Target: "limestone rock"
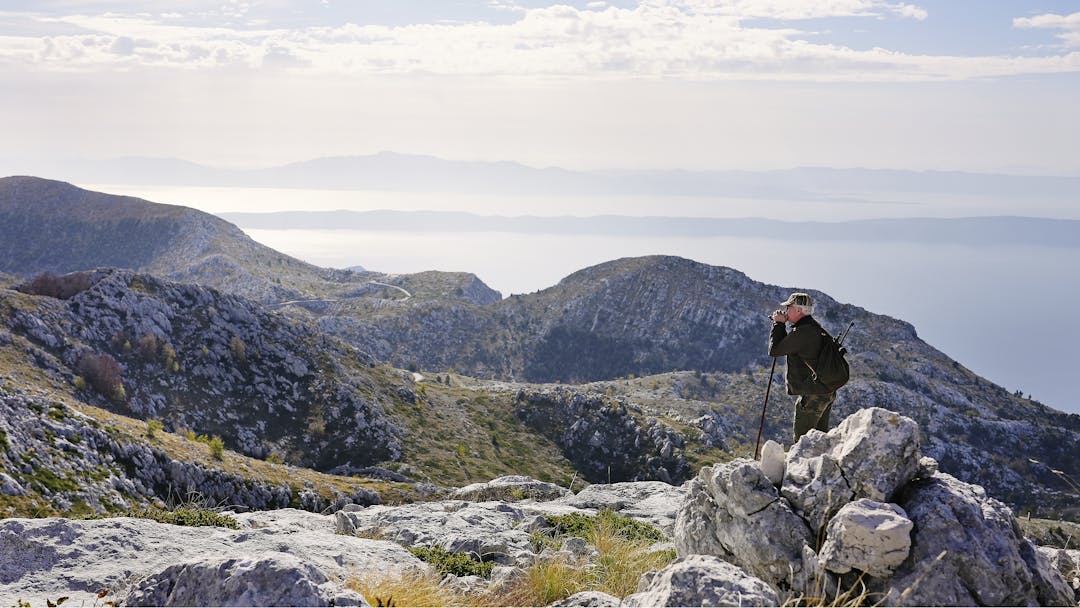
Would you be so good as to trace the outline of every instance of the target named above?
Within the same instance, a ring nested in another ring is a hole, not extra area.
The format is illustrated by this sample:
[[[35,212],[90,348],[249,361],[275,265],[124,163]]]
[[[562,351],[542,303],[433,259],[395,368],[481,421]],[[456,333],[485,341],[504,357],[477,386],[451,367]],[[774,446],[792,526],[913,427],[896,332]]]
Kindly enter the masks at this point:
[[[1050,547],[1037,547],[1038,551],[1048,560],[1049,565],[1056,568],[1073,591],[1076,603],[1080,604],[1080,550],[1069,550]]]
[[[826,540],[820,552],[821,563],[830,571],[843,574],[856,569],[875,577],[887,577],[906,559],[910,551],[912,523],[898,506],[865,499],[861,499],[844,506],[828,524]]]
[[[250,558],[218,557],[173,565],[137,584],[124,601],[122,605],[135,606],[367,606],[367,602],[356,592],[337,588],[320,569],[289,554],[273,552]]]
[[[1075,600],[1059,572],[1038,568],[1038,553],[1020,532],[1012,513],[1004,504],[987,496],[981,487],[964,483],[948,475],[939,473],[933,477],[915,481],[901,493],[898,501],[914,524],[911,554],[888,582],[885,603],[889,605],[1065,605]]]
[[[122,599],[132,581],[161,573],[170,566],[197,562],[211,556],[222,559],[239,559],[279,552],[286,553],[320,570],[329,578],[337,580],[358,572],[375,571],[389,573],[428,569],[425,564],[397,544],[334,534],[333,518],[291,509],[264,513],[247,521],[237,515],[242,524],[239,530],[214,527],[195,528],[170,525],[142,519],[118,518],[94,520],[38,519],[0,519],[0,597],[18,596],[34,605],[44,605],[46,598],[55,600],[58,595],[69,596],[71,605],[94,605],[99,590],[106,587],[115,593],[107,599]]]
[[[646,521],[656,526],[668,534],[672,533],[676,517],[686,496],[686,486],[677,486],[657,481],[645,481],[641,482],[624,482],[609,484],[592,484],[575,495],[569,495],[554,502],[586,510],[597,510],[610,509],[623,515]]]
[[[888,502],[896,490],[916,476],[920,463],[918,426],[915,421],[884,409],[875,407],[857,411],[826,434],[816,431],[805,434],[787,454],[787,467],[781,492],[790,502],[795,511],[805,518],[813,530],[819,530],[846,503],[859,498]]]
[[[594,591],[587,591],[574,594],[560,601],[551,604],[552,607],[572,607],[595,608],[617,608],[623,605],[620,599],[605,593]]]
[[[780,444],[772,440],[767,440],[761,449],[761,466],[762,470],[768,479],[775,485],[779,486],[782,482],[784,476],[786,455]]]
[[[629,596],[624,601],[625,606],[775,606],[780,604],[777,594],[766,582],[751,576],[737,567],[714,556],[692,555],[678,561],[657,573],[643,591]]]
[[[687,500],[676,521],[674,536],[677,553],[682,558],[696,553],[721,556],[755,576],[775,585],[801,571],[802,548],[814,541],[808,527],[790,508],[755,462],[745,459],[737,459],[729,463],[703,468],[696,479],[689,484]]]
[[[463,501],[443,501],[441,502],[419,503],[394,507],[378,505],[355,511],[342,511],[335,514],[336,529],[343,534],[374,536],[406,546],[421,546],[438,547],[450,552],[469,554],[510,566],[533,555],[528,532],[517,527],[527,516],[522,510],[508,504],[499,502],[471,503]]]
[[[0,494],[12,496],[22,495],[26,492],[21,485],[16,480],[5,473],[0,472]]]
[[[527,499],[544,501],[571,495],[569,490],[554,484],[540,481],[526,476],[511,475],[497,478],[487,482],[472,484],[454,491],[451,495],[452,499],[480,502],[491,501],[495,500],[509,502]]]

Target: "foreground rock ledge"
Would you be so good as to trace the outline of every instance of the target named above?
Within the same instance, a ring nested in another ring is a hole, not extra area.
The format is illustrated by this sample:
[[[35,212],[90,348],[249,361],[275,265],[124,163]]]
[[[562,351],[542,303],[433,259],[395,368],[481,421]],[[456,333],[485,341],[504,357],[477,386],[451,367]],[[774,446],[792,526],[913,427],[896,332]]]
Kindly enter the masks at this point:
[[[887,605],[1077,605],[1078,598],[1061,572],[1080,588],[1076,571],[1080,553],[1037,548],[1023,538],[1011,511],[980,488],[937,472],[935,464],[919,455],[915,422],[889,411],[873,408],[854,414],[829,433],[812,432],[783,456],[784,474],[768,476],[756,462],[743,459],[707,467],[681,488],[657,482],[595,484],[576,494],[526,478],[506,478],[468,489],[454,500],[398,506],[352,506],[331,516],[288,509],[235,515],[242,529],[188,528],[129,518],[94,520],[0,519],[0,597],[10,606],[20,599],[38,607],[67,595],[66,605],[101,605],[101,601],[118,601],[125,605],[361,605],[367,602],[344,584],[352,576],[393,576],[430,568],[405,549],[417,544],[487,554],[498,562],[491,580],[448,577],[443,583],[456,588],[495,585],[519,575],[535,560],[544,558],[529,541],[530,531],[544,528],[547,516],[570,513],[594,514],[604,507],[655,525],[672,536],[680,559],[662,570],[641,577],[637,593],[622,599],[591,592],[567,598],[559,605],[775,605],[795,597],[848,588],[861,576],[875,600]],[[553,554],[576,560],[592,551],[583,541]]]

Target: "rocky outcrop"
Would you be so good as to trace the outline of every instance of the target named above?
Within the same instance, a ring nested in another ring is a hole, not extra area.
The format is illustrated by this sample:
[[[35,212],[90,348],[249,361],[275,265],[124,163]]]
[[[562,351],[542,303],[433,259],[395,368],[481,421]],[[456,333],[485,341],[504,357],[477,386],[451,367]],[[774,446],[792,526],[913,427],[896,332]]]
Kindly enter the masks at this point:
[[[94,273],[92,286],[65,300],[44,297],[13,310],[6,320],[12,334],[40,351],[40,365],[71,381],[83,374],[86,360],[112,360],[118,371],[105,389],[87,377],[82,398],[123,414],[146,419],[159,418],[169,431],[184,429],[207,435],[220,435],[229,449],[262,459],[274,453],[288,462],[323,470],[343,465],[363,466],[397,458],[401,452],[401,430],[384,414],[394,399],[410,399],[406,378],[376,375],[371,357],[324,335],[308,325],[268,313],[251,301],[194,285],[177,284],[126,271],[104,270]]]
[[[699,554],[718,556],[740,567],[750,574],[776,584],[802,572],[802,549],[813,543],[814,537],[807,523],[796,514],[754,462],[744,459],[738,459],[729,463],[704,468],[688,485],[687,499],[678,515],[674,532],[675,546],[680,556]]]
[[[809,433],[793,446],[787,457],[781,492],[797,513],[809,523],[812,531],[817,532],[844,505],[856,499],[865,498],[877,501],[889,501],[897,489],[912,479],[920,468],[918,425],[912,420],[880,408],[870,408],[857,412],[842,421],[839,426],[828,434],[817,431]]]
[[[625,599],[624,604],[629,607],[682,606],[778,606],[780,602],[775,591],[763,581],[747,574],[731,564],[716,557],[704,555],[690,555],[641,581],[641,590]]]
[[[353,591],[340,589],[317,566],[286,553],[272,552],[255,557],[241,558],[237,557],[213,558],[172,565],[142,581],[128,595],[122,604],[130,606],[368,606],[362,595]]]
[[[880,408],[868,408],[849,417],[827,434],[812,430],[789,451],[779,493],[756,461],[740,460],[703,469],[691,483],[675,527],[675,544],[680,556],[704,553],[724,558],[785,594],[817,594],[853,585],[857,579],[891,605],[1061,605],[1073,602],[1072,590],[1046,557],[1022,536],[1011,511],[979,488],[938,472],[919,454],[918,426],[911,420]]]
[[[343,535],[356,535],[390,540],[405,546],[434,547],[453,553],[462,553],[487,561],[513,565],[525,565],[531,561],[535,553],[531,547],[530,530],[520,525],[529,516],[523,508],[500,502],[488,503],[470,503],[463,501],[442,501],[400,506],[375,506],[368,508],[348,508],[335,514],[336,530]]]
[[[452,588],[495,589],[523,575],[523,569],[543,560],[570,560],[585,567],[596,551],[582,538],[570,538],[559,551],[534,544],[533,534],[551,526],[545,517],[564,514],[597,515],[597,510],[571,506],[573,495],[551,500],[524,499],[515,503],[446,501],[397,506],[349,507],[331,516],[290,509],[229,514],[239,522],[239,530],[211,527],[189,528],[130,518],[90,520],[42,519],[0,519],[0,597],[17,597],[35,605],[67,595],[71,602],[99,603],[98,591],[108,589],[105,601],[118,601],[125,605],[275,605],[274,597],[289,598],[290,605],[355,605],[363,600],[344,587],[344,582],[360,576],[391,577],[410,571],[427,571],[430,567],[405,550],[414,547],[437,547],[498,563],[489,579],[449,576],[443,583]],[[632,499],[652,493],[655,483],[596,487],[582,501],[631,508],[653,519],[673,519],[671,500],[631,506]]]
[[[359,598],[342,586],[345,579],[358,573],[378,571],[390,573],[427,569],[426,565],[397,544],[334,534],[332,517],[290,510],[236,516],[242,526],[237,530],[210,527],[190,528],[131,518],[92,520],[41,519],[0,519],[0,597],[20,599],[39,606],[65,595],[72,604],[116,601],[124,605],[275,605],[274,592],[296,599],[295,605],[328,605],[332,598],[359,603]],[[97,596],[104,589],[104,599]]]
[[[557,607],[605,608],[618,608],[623,604],[620,599],[605,593],[593,591],[575,593],[564,600],[556,602],[550,606]]]
[[[668,483],[681,483],[690,472],[681,448],[685,445],[683,437],[659,421],[634,414],[623,401],[592,393],[583,393],[559,387],[550,390],[532,391],[519,391],[516,397],[515,415],[527,425],[559,445],[565,455],[589,482],[607,482],[656,480]]]
[[[376,492],[356,484],[348,491],[342,485],[330,497],[284,481],[271,481],[177,458],[145,437],[136,438],[107,426],[50,396],[47,392],[21,387],[18,381],[0,373],[0,471],[0,494],[24,501],[33,510],[34,505],[45,512],[97,512],[135,509],[158,503],[197,497],[206,504],[228,504],[237,509],[264,510],[295,506],[314,511],[341,507],[347,504],[377,504],[381,499]]]
[[[570,491],[554,484],[543,482],[524,476],[501,476],[488,482],[477,483],[455,490],[451,495],[452,499],[480,502],[496,500],[500,501],[511,502],[527,499],[540,500],[550,500],[569,495]]]
[[[1002,503],[986,495],[982,488],[964,483],[944,473],[917,481],[904,489],[899,501],[914,524],[911,553],[885,586],[887,602],[908,605],[1028,605],[1036,602],[1042,605],[1066,605],[1073,600],[1071,591],[1063,578],[1021,533],[1011,511]]]

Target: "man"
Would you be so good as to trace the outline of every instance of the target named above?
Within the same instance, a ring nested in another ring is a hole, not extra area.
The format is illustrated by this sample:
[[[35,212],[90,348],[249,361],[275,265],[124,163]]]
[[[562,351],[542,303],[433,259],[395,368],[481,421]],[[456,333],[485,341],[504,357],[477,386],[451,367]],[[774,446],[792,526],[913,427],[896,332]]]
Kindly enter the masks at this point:
[[[823,345],[822,328],[813,317],[813,301],[807,293],[795,292],[771,316],[773,324],[769,339],[769,356],[787,356],[785,377],[787,393],[796,396],[793,429],[793,443],[811,429],[817,429],[824,432],[828,432],[831,409],[837,394],[815,380],[813,369]],[[786,323],[792,323],[791,333],[787,331]]]

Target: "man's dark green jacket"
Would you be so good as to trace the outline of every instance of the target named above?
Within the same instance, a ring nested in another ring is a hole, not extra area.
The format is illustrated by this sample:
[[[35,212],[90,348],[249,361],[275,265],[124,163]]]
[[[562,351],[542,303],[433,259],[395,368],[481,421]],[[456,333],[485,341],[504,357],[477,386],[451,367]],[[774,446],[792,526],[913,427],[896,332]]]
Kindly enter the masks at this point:
[[[769,356],[787,356],[785,377],[787,393],[793,395],[827,394],[832,392],[822,384],[812,379],[813,374],[810,366],[815,365],[823,346],[822,327],[808,314],[794,324],[789,334],[784,323],[774,323],[769,338]]]

